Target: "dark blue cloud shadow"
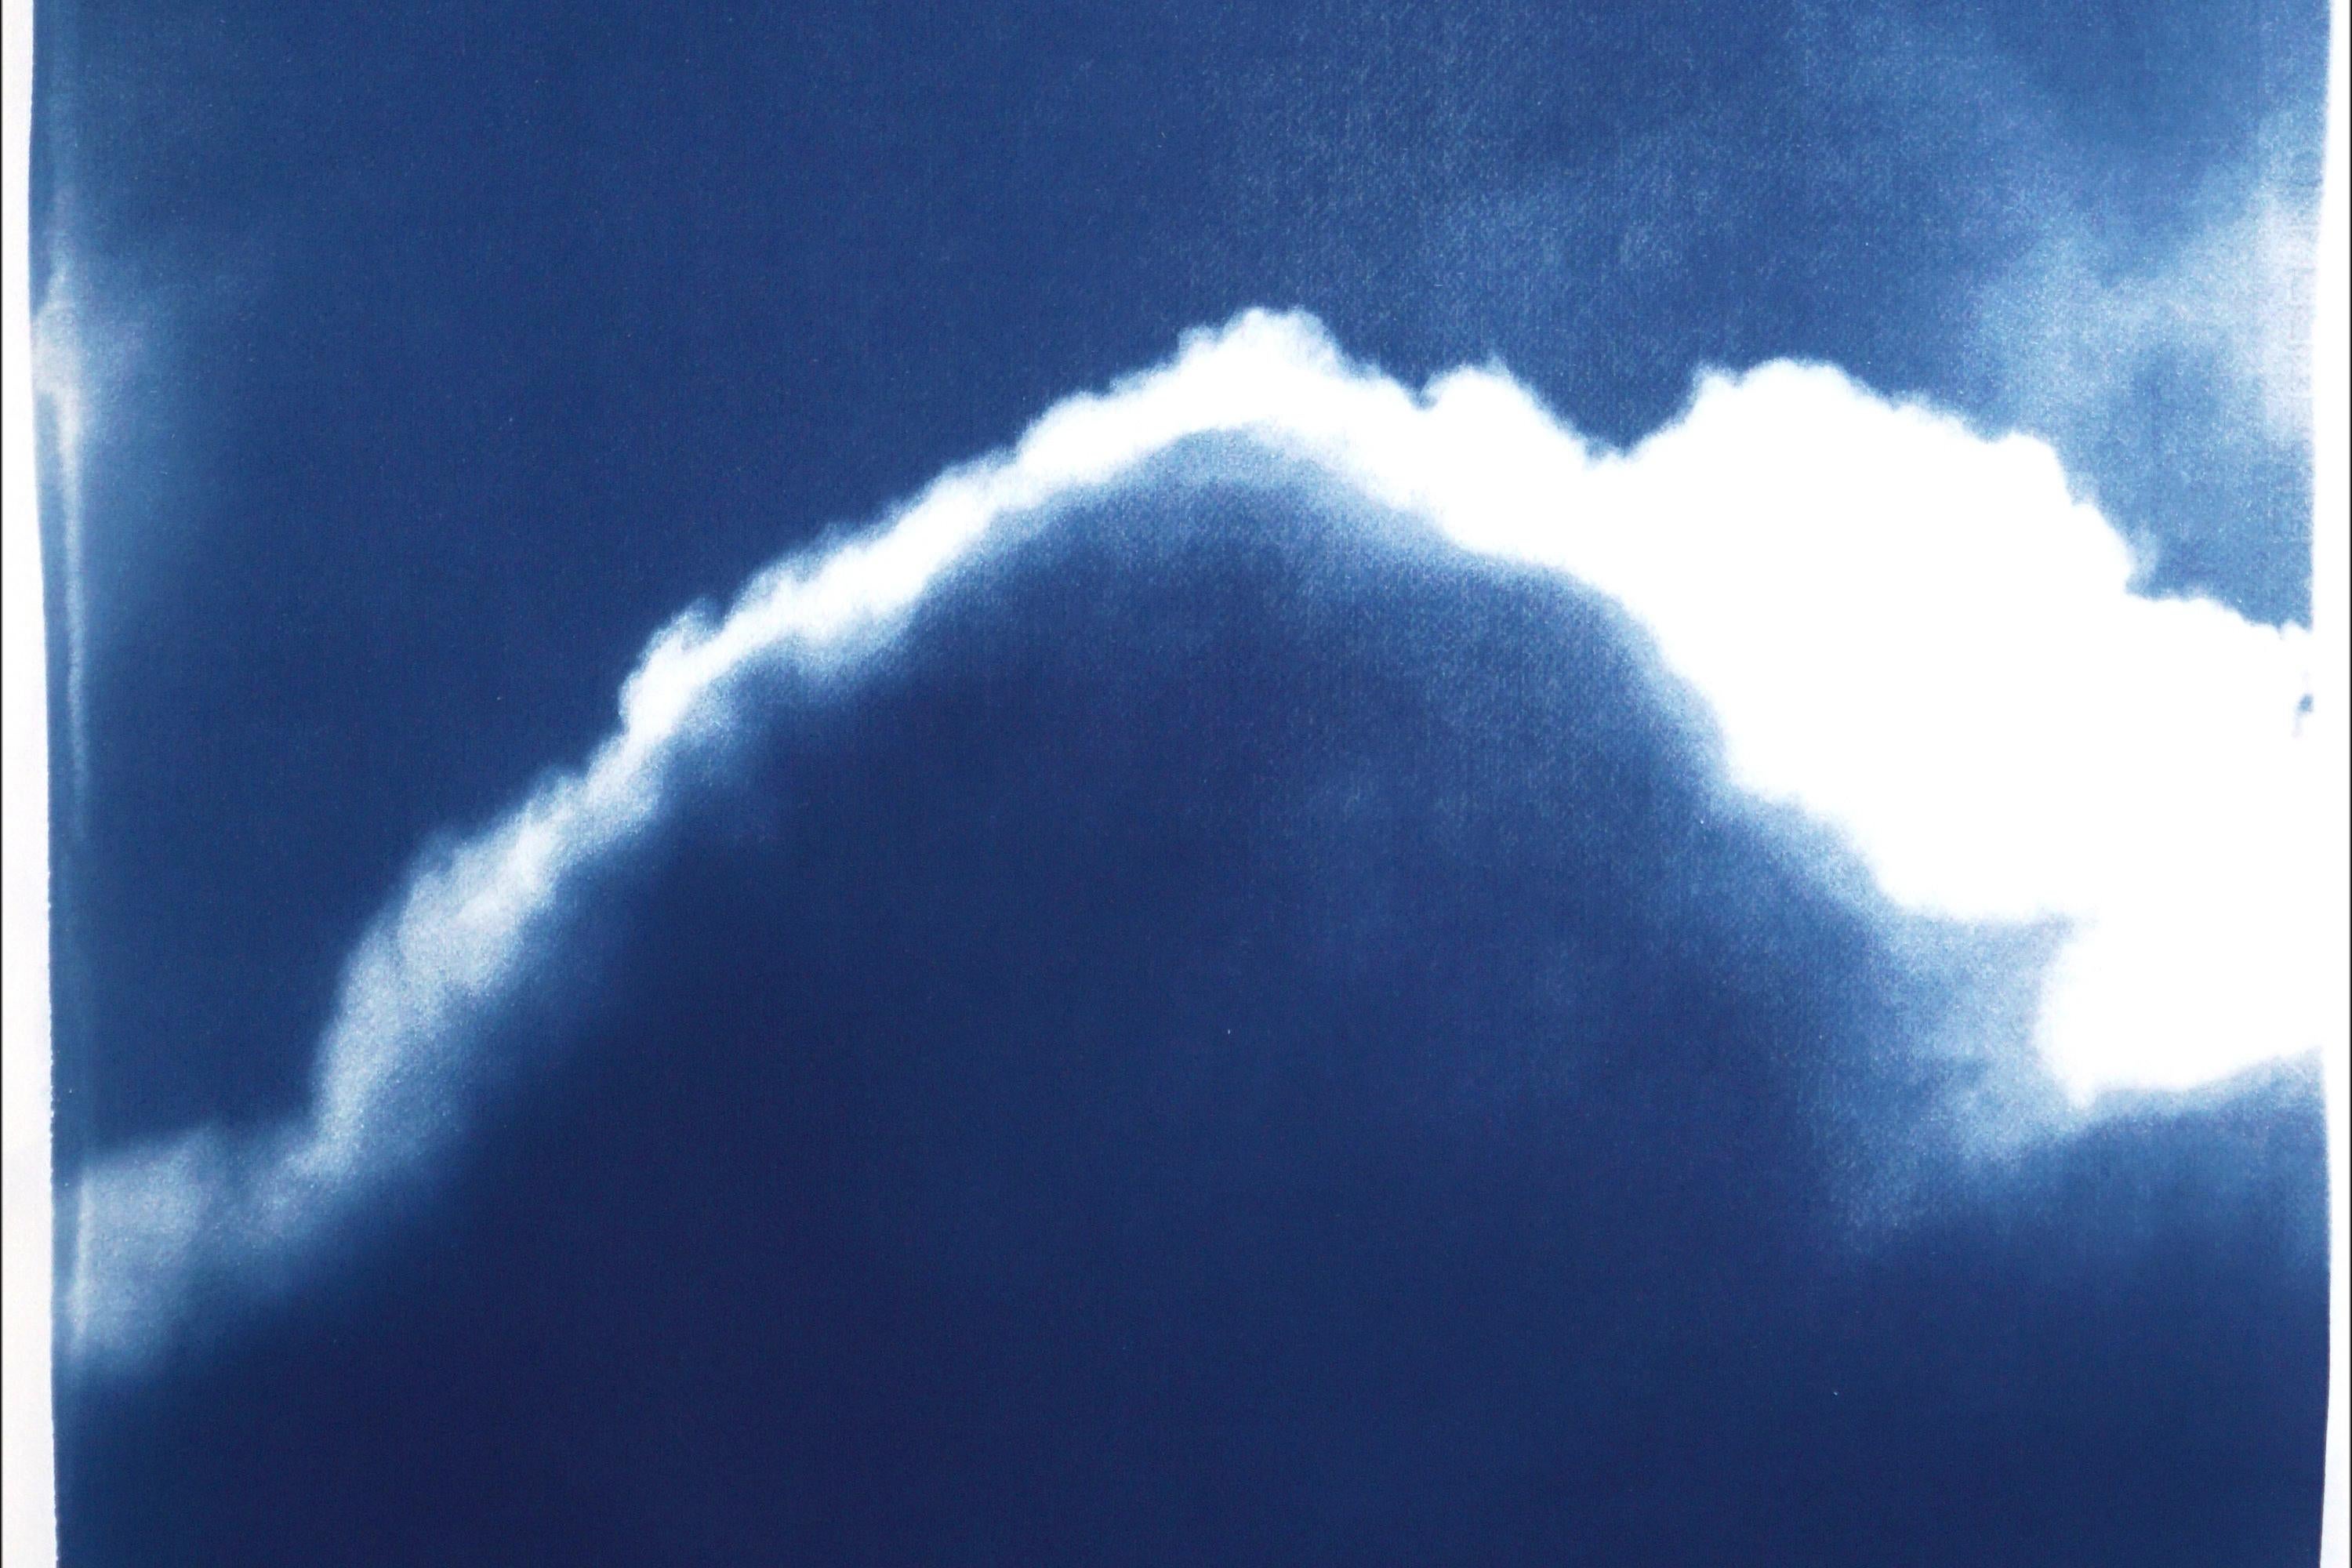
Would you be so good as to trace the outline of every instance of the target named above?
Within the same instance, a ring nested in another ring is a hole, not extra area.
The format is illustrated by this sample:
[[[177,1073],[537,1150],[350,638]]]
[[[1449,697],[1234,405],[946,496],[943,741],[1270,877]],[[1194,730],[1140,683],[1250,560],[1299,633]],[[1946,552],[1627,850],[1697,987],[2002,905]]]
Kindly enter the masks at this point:
[[[69,1563],[915,1562],[2304,1563],[2315,1542],[2325,1310],[2323,1133],[2313,1086],[2292,1076],[2025,1151],[1892,1230],[1857,1236],[1844,1198],[1874,1156],[1843,1128],[1931,1142],[1934,1113],[1987,1068],[1919,1050],[1933,978],[1908,971],[1883,911],[1831,890],[1772,826],[1724,799],[1706,733],[1617,615],[1569,584],[1474,563],[1393,522],[1339,515],[1286,485],[1190,489],[1178,463],[1151,498],[1114,498],[963,573],[919,614],[903,649],[841,691],[792,691],[616,908],[604,992],[555,1079],[492,1112],[480,1148],[355,1271],[145,1385],[84,1388],[64,1411]]]

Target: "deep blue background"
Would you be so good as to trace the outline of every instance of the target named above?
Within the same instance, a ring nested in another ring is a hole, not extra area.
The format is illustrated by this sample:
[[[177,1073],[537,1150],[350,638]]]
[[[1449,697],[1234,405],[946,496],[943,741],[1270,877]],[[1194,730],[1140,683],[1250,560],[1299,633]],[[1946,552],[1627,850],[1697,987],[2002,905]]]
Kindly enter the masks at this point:
[[[1559,591],[1353,578],[1318,620],[1276,586],[1300,565],[1212,550],[1150,593],[1097,561],[1093,603],[1017,586],[950,623],[870,709],[806,714],[774,771],[657,868],[589,1034],[368,1272],[155,1385],[68,1393],[66,1539],[82,1562],[762,1558],[800,1532],[845,1559],[956,1555],[946,1524],[1023,1555],[1419,1555],[1567,1541],[1612,1562],[1738,1543],[1740,1560],[1865,1561],[1950,1549],[1975,1518],[2020,1560],[2157,1561],[2199,1529],[2231,1559],[2308,1532],[2318,1326],[2316,1110],[2293,1079],[2200,1116],[2111,1129],[1859,1264],[1813,1258],[1844,1163],[1820,1132],[1941,1103],[1874,1066],[1916,1004],[1863,917],[1828,908],[1736,826],[1696,825],[1706,765],[1627,672],[1614,632]],[[966,8],[67,4],[40,12],[36,288],[79,302],[92,411],[75,582],[53,581],[58,718],[59,1160],[197,1123],[292,1110],[342,955],[427,835],[485,819],[601,732],[646,633],[687,602],[1010,436],[1053,398],[1164,355],[1180,330],[1256,303],[1314,309],[1350,349],[1405,375],[1496,356],[1583,429],[1626,440],[1673,414],[1696,365],[1801,353],[2000,419],[1967,347],[1972,300],[2071,209],[2128,255],[2193,230],[2200,184],[2285,146],[2292,174],[2315,150],[2320,4],[2067,7],[1041,5],[989,16]],[[2302,611],[2306,486],[2294,461],[2244,461],[2197,386],[2155,385],[2072,460],[2126,527],[2168,544],[2168,577],[2271,617]],[[1255,816],[1335,758],[1366,782],[1357,808],[1272,829]]]

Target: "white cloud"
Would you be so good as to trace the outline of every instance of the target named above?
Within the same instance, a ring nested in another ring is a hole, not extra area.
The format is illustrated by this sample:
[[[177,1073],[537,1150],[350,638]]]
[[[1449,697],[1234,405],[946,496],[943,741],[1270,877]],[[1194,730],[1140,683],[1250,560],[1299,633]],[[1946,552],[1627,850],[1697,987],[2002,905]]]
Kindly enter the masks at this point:
[[[2252,625],[2212,605],[2132,595],[2128,552],[2036,441],[1984,439],[1939,413],[1884,402],[1829,369],[1784,364],[1703,383],[1685,416],[1626,454],[1594,450],[1497,373],[1455,372],[1419,394],[1346,363],[1310,321],[1256,313],[1190,341],[1171,364],[1049,410],[1011,450],[945,475],[877,530],[763,573],[722,617],[698,609],[658,636],[621,694],[622,724],[580,771],[551,782],[505,821],[423,868],[349,962],[305,1121],[242,1142],[211,1131],[104,1163],[83,1182],[68,1333],[87,1358],[134,1357],[169,1333],[192,1293],[266,1289],[358,1205],[377,1200],[462,1133],[488,1031],[610,867],[667,811],[677,770],[759,716],[758,678],[884,647],[903,613],[1000,526],[1127,478],[1181,440],[1225,432],[1300,460],[1337,487],[1424,517],[1464,548],[1568,572],[1615,598],[1652,633],[1664,661],[1714,708],[1735,783],[1839,830],[1894,900],[1920,912],[1972,921],[2062,920],[2070,928],[2041,1009],[2040,1041],[2053,1071],[2082,1097],[2111,1086],[2188,1087],[2317,1043],[2303,844],[2315,769],[2296,726],[2310,679],[2305,633]]]

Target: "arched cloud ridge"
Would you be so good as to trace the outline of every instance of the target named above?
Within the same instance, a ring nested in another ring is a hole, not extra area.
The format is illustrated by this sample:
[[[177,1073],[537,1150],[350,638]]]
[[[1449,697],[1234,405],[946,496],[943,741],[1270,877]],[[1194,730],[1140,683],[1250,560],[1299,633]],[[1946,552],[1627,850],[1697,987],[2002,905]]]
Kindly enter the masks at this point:
[[[1416,392],[1347,361],[1310,319],[1255,311],[1189,339],[1168,364],[1051,408],[1009,450],[946,473],[874,530],[783,561],[754,579],[723,615],[698,607],[660,633],[620,692],[620,725],[577,771],[551,778],[506,818],[425,863],[352,952],[319,1050],[308,1116],[257,1135],[206,1130],[104,1159],[81,1179],[63,1324],[69,1349],[90,1362],[134,1362],[167,1341],[193,1300],[281,1281],[352,1213],[418,1172],[461,1133],[487,1037],[615,863],[672,810],[683,775],[755,717],[757,677],[786,666],[812,671],[878,647],[933,585],[1013,521],[1125,480],[1181,442],[1224,434],[1278,453],[1367,501],[1423,518],[1462,549],[1569,574],[1613,598],[1649,631],[1665,665],[1712,709],[1735,784],[1833,828],[1897,904],[1940,919],[2061,922],[2066,934],[2044,985],[2036,1036],[2049,1069],[2081,1100],[2112,1088],[2187,1088],[2318,1043],[2305,841],[2317,772],[2302,729],[2313,673],[2305,632],[2252,624],[2211,603],[2135,595],[2129,549],[2034,439],[1987,439],[1931,408],[1886,403],[1829,368],[1782,363],[1703,380],[1684,416],[1624,453],[1595,448],[1499,371],[1459,370]]]

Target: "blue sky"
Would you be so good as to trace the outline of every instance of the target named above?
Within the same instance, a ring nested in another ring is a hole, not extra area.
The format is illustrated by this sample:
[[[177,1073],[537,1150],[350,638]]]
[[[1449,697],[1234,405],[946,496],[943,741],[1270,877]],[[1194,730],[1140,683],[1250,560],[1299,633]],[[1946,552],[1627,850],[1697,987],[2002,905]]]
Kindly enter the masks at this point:
[[[2079,8],[1043,6],[991,18],[939,9],[154,7],[45,9],[35,179],[58,768],[57,1041],[68,1308],[107,1326],[60,1386],[68,1561],[1124,1560],[2303,1561],[2316,1527],[2325,1183],[2288,896],[2310,498],[2300,341],[2326,15],[2313,5]],[[895,538],[842,592],[789,586]]]

